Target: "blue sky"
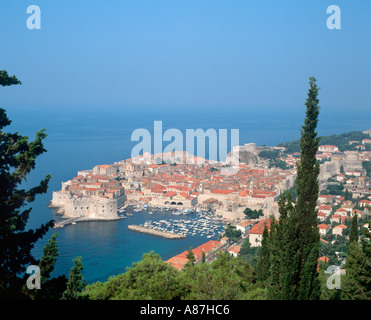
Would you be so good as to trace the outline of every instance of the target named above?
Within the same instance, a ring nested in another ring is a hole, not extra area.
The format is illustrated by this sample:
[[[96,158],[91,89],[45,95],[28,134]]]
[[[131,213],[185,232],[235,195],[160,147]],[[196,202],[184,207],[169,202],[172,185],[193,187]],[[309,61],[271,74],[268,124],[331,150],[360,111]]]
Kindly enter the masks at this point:
[[[0,0],[0,68],[18,76],[24,85],[1,90],[1,104],[9,108],[58,109],[93,108],[105,110],[122,109],[135,112],[150,109],[178,111],[213,110],[259,110],[263,112],[280,109],[285,112],[302,108],[306,98],[309,76],[315,76],[321,89],[320,94],[321,107],[328,113],[357,114],[361,117],[371,116],[371,1],[310,0],[300,1],[193,0],[53,1],[48,0],[18,1]],[[337,4],[341,9],[341,30],[329,30],[326,26],[327,6]],[[41,30],[30,30],[26,28],[27,6],[37,4],[41,10]]]

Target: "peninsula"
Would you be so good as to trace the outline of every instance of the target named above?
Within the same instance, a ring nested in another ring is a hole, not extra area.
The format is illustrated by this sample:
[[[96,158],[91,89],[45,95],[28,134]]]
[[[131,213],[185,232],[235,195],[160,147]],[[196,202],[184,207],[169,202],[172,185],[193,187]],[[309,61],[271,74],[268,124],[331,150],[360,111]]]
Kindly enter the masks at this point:
[[[244,217],[245,208],[263,210],[265,216],[278,215],[277,200],[281,193],[293,186],[296,176],[296,171],[294,167],[283,169],[274,167],[269,168],[268,162],[258,156],[265,147],[257,147],[253,142],[242,146],[235,146],[226,159],[239,158],[237,170],[230,175],[223,175],[222,171],[229,165],[224,162],[211,161],[204,159],[202,165],[192,163],[189,158],[197,158],[184,151],[181,156],[183,163],[171,162],[179,156],[174,152],[151,155],[147,154],[140,156],[142,159],[126,159],[112,164],[96,165],[93,169],[80,171],[76,177],[66,182],[62,182],[61,190],[53,192],[53,197],[50,203],[50,207],[57,208],[57,212],[64,218],[72,218],[83,217],[87,220],[109,220],[118,219],[120,210],[130,203],[152,206],[159,206],[174,210],[213,210],[219,218],[231,221]]]

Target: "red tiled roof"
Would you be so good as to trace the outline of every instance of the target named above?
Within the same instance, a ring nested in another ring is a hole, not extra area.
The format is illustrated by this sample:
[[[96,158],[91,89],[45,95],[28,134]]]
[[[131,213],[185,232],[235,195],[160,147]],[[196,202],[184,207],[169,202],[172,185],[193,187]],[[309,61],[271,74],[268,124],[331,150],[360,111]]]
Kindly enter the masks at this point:
[[[222,194],[229,194],[233,192],[233,190],[232,190],[216,189],[215,190],[211,190],[211,193]]]
[[[242,190],[239,194],[239,196],[244,197],[250,194],[249,190]]]
[[[319,258],[318,257],[318,261],[321,261],[325,263],[328,263],[329,259],[327,256],[323,256]]]
[[[345,229],[348,227],[342,224],[341,224],[336,226],[333,228],[338,228]]]
[[[329,225],[325,224],[322,224],[318,225],[318,228],[321,229],[328,229],[329,227]]]
[[[162,196],[167,197],[171,197],[176,195],[177,193],[173,191],[168,191],[170,192],[167,192]]]
[[[194,253],[196,261],[202,260],[201,259],[203,251],[204,252],[206,256],[208,252],[213,249],[219,245],[220,245],[220,241],[212,240],[211,240],[191,250]],[[189,260],[186,257],[189,251],[185,251],[180,254],[173,257],[166,261],[166,262],[171,264],[171,265],[179,270],[183,268],[185,263]]]
[[[269,231],[270,229],[271,219],[265,219],[258,222],[258,223],[254,225],[248,233],[251,234],[263,234],[264,228],[266,224]]]

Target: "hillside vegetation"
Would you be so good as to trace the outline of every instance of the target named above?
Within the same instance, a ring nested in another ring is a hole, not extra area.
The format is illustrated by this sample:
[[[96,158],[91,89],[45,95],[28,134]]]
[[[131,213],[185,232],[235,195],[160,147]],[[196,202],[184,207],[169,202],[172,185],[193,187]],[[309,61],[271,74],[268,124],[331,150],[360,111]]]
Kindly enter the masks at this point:
[[[362,139],[370,139],[370,136],[359,131],[351,131],[353,132],[343,133],[338,135],[332,134],[334,135],[320,137],[320,145],[334,145],[338,147],[340,151],[345,151],[347,150],[354,151],[358,150],[354,147],[359,144],[361,144]],[[279,144],[278,146],[287,148],[286,152],[289,153],[300,152],[300,140],[299,139],[292,141]],[[359,141],[359,143],[350,145],[349,142],[352,141]]]

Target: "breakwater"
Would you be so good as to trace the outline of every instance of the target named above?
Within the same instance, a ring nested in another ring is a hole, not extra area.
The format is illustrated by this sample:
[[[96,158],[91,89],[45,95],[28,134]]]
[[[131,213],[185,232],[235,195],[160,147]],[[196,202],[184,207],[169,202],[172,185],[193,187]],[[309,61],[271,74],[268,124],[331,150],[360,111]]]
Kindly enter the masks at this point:
[[[128,225],[128,229],[134,231],[149,234],[165,238],[170,239],[182,239],[186,238],[186,235],[170,232],[157,230],[146,227],[135,225]]]

